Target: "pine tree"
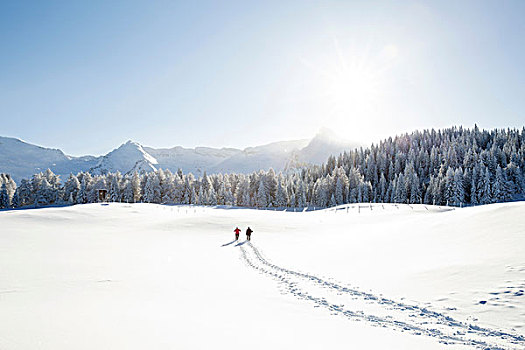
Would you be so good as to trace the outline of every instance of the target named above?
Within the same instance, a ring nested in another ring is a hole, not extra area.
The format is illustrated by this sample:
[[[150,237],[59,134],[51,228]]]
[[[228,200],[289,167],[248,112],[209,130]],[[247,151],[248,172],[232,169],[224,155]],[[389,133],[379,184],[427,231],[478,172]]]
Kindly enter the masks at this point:
[[[484,185],[482,186],[484,187],[480,188],[481,191],[478,195],[481,204],[485,204],[492,203],[493,198],[492,193],[490,170],[486,167],[482,182],[480,179],[480,184]]]
[[[217,204],[220,205],[224,205],[226,200],[226,190],[224,182],[223,181],[220,185],[219,190],[217,193]]]
[[[141,181],[137,171],[135,171],[132,177],[131,182],[131,186],[133,194],[133,203],[140,202],[141,198]]]
[[[192,204],[198,204],[196,203],[197,199],[197,196],[195,191],[195,187],[192,186],[191,191],[191,200],[190,200]]]
[[[511,196],[525,192],[525,185],[523,177],[519,167],[513,160],[508,165],[505,170],[506,174],[506,177],[508,181],[508,186]],[[516,158],[517,156],[513,157]]]
[[[387,195],[388,185],[387,187],[386,179],[383,173],[382,173],[379,181],[379,185],[377,201],[379,202],[383,202],[386,201]]]
[[[87,203],[87,178],[84,176],[83,175],[80,181],[80,188],[77,194],[77,202],[78,204],[82,204]]]
[[[217,196],[215,191],[213,187],[209,190],[209,204],[213,206],[217,205]]]
[[[335,193],[335,195],[333,195],[336,205],[339,205],[344,203],[343,190],[343,180],[340,178],[338,178],[336,182]]]
[[[34,203],[34,197],[31,182],[25,179],[22,179],[21,182],[20,186],[18,187],[16,191],[18,198],[18,203],[17,207],[20,207],[30,205]]]
[[[271,167],[264,177],[263,178],[265,188],[265,192],[267,196],[268,206],[275,206],[275,200],[277,189],[277,178],[275,172]]]
[[[330,207],[334,207],[337,206],[336,199],[335,200],[335,196],[333,193],[330,200]]]
[[[38,207],[49,205],[54,203],[54,198],[53,187],[48,181],[46,177],[43,177],[38,189],[38,190],[35,195],[36,195],[36,200],[35,205]]]
[[[495,181],[494,182],[492,188],[493,201],[497,202],[510,200],[511,196],[505,176],[500,166],[498,164],[496,171]]]
[[[463,173],[461,168],[459,168],[455,170],[454,174],[454,178],[453,183],[454,181],[453,195],[451,200],[451,204],[457,206],[462,205],[465,201],[465,195],[463,179]]]
[[[113,202],[120,202],[122,197],[121,190],[121,181],[122,177],[120,173],[118,171],[114,174],[109,174],[109,178],[111,179],[109,183],[109,200]]]
[[[69,202],[72,197],[73,202],[76,202],[78,191],[79,193],[80,187],[80,183],[75,175],[71,174],[70,175],[68,179],[64,185],[64,193],[63,200]]]
[[[12,206],[13,208],[17,208],[21,206],[21,204],[19,196],[19,191],[15,191],[15,194],[13,195],[12,202]]]
[[[129,177],[126,177],[124,181],[123,190],[123,201],[127,203],[133,203],[134,201],[133,195],[132,182],[131,182]]]
[[[234,196],[232,192],[231,188],[227,188],[226,190],[225,199],[225,204],[229,206],[230,206],[234,205],[235,201]]]
[[[411,175],[410,182],[410,203],[419,203],[422,199],[418,175],[414,173]]]
[[[143,198],[145,202],[150,203],[161,203],[161,190],[159,178],[156,172],[152,172],[146,175],[146,182],[144,188],[144,194]]]
[[[445,182],[445,192],[444,201],[445,199],[447,205],[454,205],[455,203],[455,192],[456,186],[454,180],[455,173],[453,169],[449,166],[446,173]]]
[[[201,180],[201,185],[203,188],[203,190],[205,193],[209,191],[212,186],[212,185],[206,173],[206,171],[204,171],[203,176]]]
[[[263,208],[267,207],[268,204],[266,191],[263,180],[262,182],[261,180],[257,193],[257,200],[256,204],[258,208]]]
[[[8,202],[11,204],[9,205],[13,207],[15,206],[13,203],[13,198],[16,192],[17,187],[15,182],[10,175],[6,175],[5,177],[6,177],[5,181],[8,198]]]
[[[396,188],[395,199],[395,203],[407,203],[407,194],[406,183],[405,178],[403,173],[400,173],[396,180]]]
[[[277,188],[276,197],[276,201],[275,206],[280,208],[288,206],[287,205],[287,201],[288,203],[286,192],[285,192],[281,182],[279,181]]]
[[[7,187],[5,183],[2,183],[2,184],[0,188],[0,209],[8,208],[10,207],[9,196],[8,197]]]

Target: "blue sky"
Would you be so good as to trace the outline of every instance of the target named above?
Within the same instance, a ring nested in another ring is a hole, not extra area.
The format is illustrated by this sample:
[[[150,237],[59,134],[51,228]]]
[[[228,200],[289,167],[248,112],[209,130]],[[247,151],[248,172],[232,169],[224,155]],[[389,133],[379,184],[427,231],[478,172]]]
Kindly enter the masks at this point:
[[[324,125],[347,139],[370,143],[389,136],[422,128],[437,128],[455,125],[473,126],[475,122],[483,128],[524,126],[525,116],[525,1],[213,1],[150,1],[63,1],[7,2],[0,2],[0,135],[16,137],[44,146],[59,148],[72,155],[103,154],[129,139],[154,147],[186,146],[247,147],[280,140],[310,138]]]

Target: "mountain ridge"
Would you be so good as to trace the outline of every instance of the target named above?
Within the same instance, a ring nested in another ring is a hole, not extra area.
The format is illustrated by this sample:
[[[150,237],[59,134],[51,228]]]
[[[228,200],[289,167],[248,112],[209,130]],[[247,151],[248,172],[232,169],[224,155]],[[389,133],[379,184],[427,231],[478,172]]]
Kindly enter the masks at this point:
[[[322,131],[312,139],[271,142],[267,144],[240,149],[228,147],[218,148],[202,146],[191,148],[176,146],[169,148],[155,148],[143,145],[135,141],[129,140],[102,156],[71,156],[56,148],[48,148],[35,145],[17,138],[0,136],[0,173],[10,174],[17,183],[23,178],[29,178],[34,174],[49,169],[65,178],[70,173],[87,172],[96,175],[119,171],[125,175],[137,171],[154,171],[161,168],[176,171],[180,168],[185,172],[200,176],[204,173],[219,173],[234,172],[245,173],[272,168],[277,171],[285,171],[302,164],[321,164],[330,156],[358,146],[358,144],[339,140],[334,142],[329,138],[322,136],[326,132]]]

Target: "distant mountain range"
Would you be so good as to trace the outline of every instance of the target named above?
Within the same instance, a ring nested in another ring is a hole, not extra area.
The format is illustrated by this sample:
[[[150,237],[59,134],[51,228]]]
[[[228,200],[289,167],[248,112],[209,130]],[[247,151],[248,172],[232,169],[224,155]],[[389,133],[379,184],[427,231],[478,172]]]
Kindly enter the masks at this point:
[[[49,169],[65,178],[69,173],[88,172],[96,175],[119,171],[124,174],[136,171],[153,171],[160,168],[175,172],[180,168],[186,173],[190,172],[199,177],[205,171],[210,174],[215,173],[245,173],[272,168],[277,172],[290,170],[306,164],[323,164],[330,155],[336,155],[346,150],[352,149],[360,145],[339,140],[328,130],[321,130],[313,139],[277,142],[261,146],[247,148],[243,150],[232,148],[211,148],[207,147],[185,148],[179,146],[167,149],[147,147],[133,141],[129,141],[103,156],[96,157],[92,156],[72,157],[57,149],[46,148],[30,144],[15,138],[0,137],[0,173],[10,174],[17,183],[23,178],[29,178],[34,174]]]

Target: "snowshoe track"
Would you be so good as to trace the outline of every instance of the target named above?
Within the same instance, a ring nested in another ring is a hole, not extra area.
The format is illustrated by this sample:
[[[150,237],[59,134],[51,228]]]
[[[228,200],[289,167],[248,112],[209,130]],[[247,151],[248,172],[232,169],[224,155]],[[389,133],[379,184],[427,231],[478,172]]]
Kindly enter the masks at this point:
[[[299,299],[315,303],[314,307],[321,307],[329,310],[332,314],[339,315],[355,321],[365,321],[371,325],[389,328],[418,335],[426,335],[432,337],[445,344],[460,344],[488,350],[505,349],[525,349],[525,337],[497,330],[481,327],[456,320],[444,314],[422,307],[399,302],[329,281],[307,273],[298,272],[275,265],[266,260],[260,252],[250,241],[239,247],[241,251],[241,259],[250,267],[276,280],[286,293],[292,294]]]

